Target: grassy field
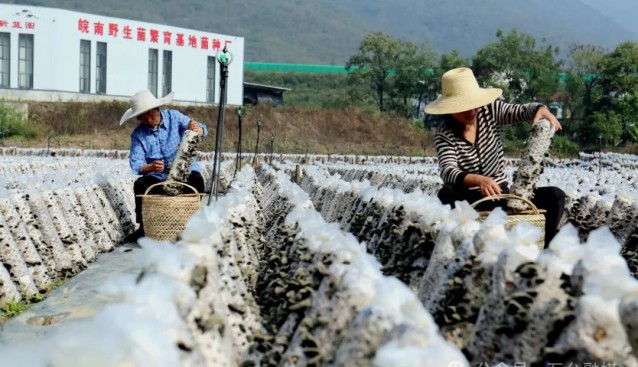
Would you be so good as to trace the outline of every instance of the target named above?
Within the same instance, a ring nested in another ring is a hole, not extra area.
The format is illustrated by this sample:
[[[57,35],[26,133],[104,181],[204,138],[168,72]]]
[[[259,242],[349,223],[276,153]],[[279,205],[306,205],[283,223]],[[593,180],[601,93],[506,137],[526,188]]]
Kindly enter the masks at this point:
[[[340,110],[313,109],[289,107],[248,106],[245,112],[242,124],[242,151],[253,152],[255,148],[258,120],[264,121],[259,140],[260,151],[265,151],[265,145],[270,139],[274,139],[274,151],[278,153],[327,153],[385,155],[434,155],[431,133],[425,131],[400,118],[394,118],[378,114],[369,114],[356,109]],[[118,123],[122,114],[128,107],[127,103],[113,101],[97,103],[33,103],[29,105],[28,124],[37,126],[39,132],[36,137],[29,139],[18,137],[7,138],[2,143],[6,146],[69,148],[102,149],[129,149],[130,133],[137,122],[131,121],[120,127]],[[214,148],[218,111],[217,107],[178,107],[180,111],[207,125],[209,132],[200,149],[208,152]],[[223,137],[224,151],[236,151],[239,129],[235,108],[228,108],[226,114]]]

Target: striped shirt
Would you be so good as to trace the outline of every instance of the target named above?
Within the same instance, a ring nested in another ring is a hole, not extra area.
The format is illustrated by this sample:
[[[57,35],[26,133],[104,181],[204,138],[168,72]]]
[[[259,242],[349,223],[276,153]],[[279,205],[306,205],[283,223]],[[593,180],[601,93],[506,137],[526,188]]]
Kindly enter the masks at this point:
[[[463,137],[462,129],[457,130],[450,127],[449,123],[442,123],[434,137],[435,147],[437,152],[440,172],[443,182],[460,186],[464,186],[464,179],[467,174],[478,174],[492,178],[500,185],[507,183],[503,149],[501,138],[501,126],[511,124],[519,124],[533,119],[537,111],[542,105],[538,103],[522,104],[510,104],[497,99],[492,103],[479,108],[477,116],[477,124],[476,137],[474,145]]]
[[[141,123],[131,132],[130,161],[130,165],[135,175],[142,175],[142,165],[151,163],[157,160],[164,160],[164,172],[153,172],[148,174],[163,180],[165,179],[172,163],[176,157],[182,137],[191,119],[187,116],[176,110],[160,110],[161,116],[161,121],[159,126],[155,129]],[[197,162],[193,162],[190,167],[193,171],[202,171]],[[198,123],[203,130],[203,136],[207,136],[207,128],[203,123]]]

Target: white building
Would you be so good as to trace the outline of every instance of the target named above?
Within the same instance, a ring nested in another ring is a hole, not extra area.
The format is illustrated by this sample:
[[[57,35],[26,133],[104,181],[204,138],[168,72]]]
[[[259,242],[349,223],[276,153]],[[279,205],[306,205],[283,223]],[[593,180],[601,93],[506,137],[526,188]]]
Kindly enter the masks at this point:
[[[159,98],[174,90],[176,103],[218,103],[220,96],[220,66],[216,59],[217,54],[225,45],[234,58],[228,67],[227,104],[241,105],[243,100],[244,38],[136,21],[42,7],[0,4],[0,99],[18,101],[87,101],[105,99],[129,99],[137,90],[148,89]]]

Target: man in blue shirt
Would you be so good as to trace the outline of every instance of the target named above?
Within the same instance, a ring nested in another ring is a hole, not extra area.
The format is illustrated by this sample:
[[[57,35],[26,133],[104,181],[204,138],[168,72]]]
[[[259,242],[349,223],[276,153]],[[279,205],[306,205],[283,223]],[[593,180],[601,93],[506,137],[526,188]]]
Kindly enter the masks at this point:
[[[142,219],[142,201],[138,195],[143,195],[151,185],[164,181],[175,158],[183,135],[186,130],[193,130],[203,137],[207,136],[207,129],[205,125],[196,121],[176,110],[160,110],[159,107],[169,103],[173,97],[173,93],[161,98],[155,98],[151,92],[145,90],[137,93],[130,100],[131,107],[123,115],[120,121],[120,125],[131,119],[136,117],[139,123],[137,127],[131,132],[130,161],[131,168],[136,175],[143,175],[134,182],[134,188],[136,207],[136,218],[141,227],[127,240],[134,240],[144,235]],[[204,180],[200,172],[202,167],[195,161],[190,165],[191,173],[186,183],[197,189],[199,193],[203,193],[205,189]],[[161,186],[157,186],[149,193],[160,194],[164,191]]]

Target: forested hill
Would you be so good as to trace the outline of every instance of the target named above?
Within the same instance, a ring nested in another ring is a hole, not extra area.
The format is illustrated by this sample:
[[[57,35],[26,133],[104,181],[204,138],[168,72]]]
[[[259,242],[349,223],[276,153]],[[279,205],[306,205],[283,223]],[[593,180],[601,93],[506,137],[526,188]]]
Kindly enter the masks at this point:
[[[602,14],[611,18],[631,31],[638,34],[638,1],[634,0],[580,0],[595,9]]]
[[[606,11],[597,1],[613,9],[631,8],[626,12],[635,15],[638,7],[627,0],[367,0],[236,0],[230,1],[174,0],[9,0],[10,3],[51,7],[164,24],[246,37],[246,61],[323,64],[341,65],[354,53],[364,36],[374,31],[380,31],[400,39],[417,43],[428,43],[441,53],[456,49],[464,56],[472,56],[478,49],[496,40],[496,31],[501,28],[507,32],[513,28],[533,35],[539,40],[546,38],[547,42],[564,50],[572,43],[593,44],[611,48],[624,41],[638,39],[634,26],[628,26],[622,12]]]

